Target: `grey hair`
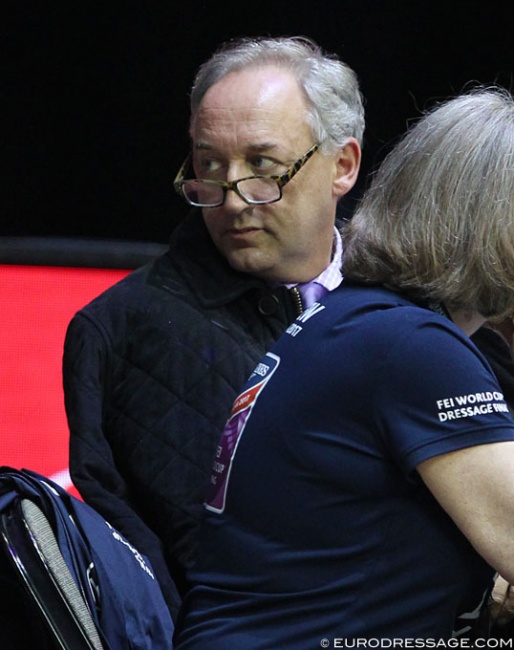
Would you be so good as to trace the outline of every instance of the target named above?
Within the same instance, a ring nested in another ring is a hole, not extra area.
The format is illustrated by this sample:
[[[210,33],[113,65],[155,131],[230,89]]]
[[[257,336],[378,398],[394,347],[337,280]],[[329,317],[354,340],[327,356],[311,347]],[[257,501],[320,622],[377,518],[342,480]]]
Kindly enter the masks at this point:
[[[349,137],[355,137],[361,145],[364,131],[364,108],[357,77],[353,70],[335,56],[324,53],[316,43],[306,37],[246,38],[230,41],[219,48],[198,70],[190,93],[192,121],[207,90],[227,74],[245,69],[271,65],[293,72],[307,98],[308,106],[307,122],[316,141],[322,143],[324,153],[334,153],[346,143]]]
[[[514,311],[514,99],[504,88],[492,87],[476,89],[440,104],[422,117],[393,149],[379,168],[352,219],[343,227],[344,249],[343,273],[347,278],[384,285],[420,298],[437,301],[451,307],[476,311],[489,318]]]

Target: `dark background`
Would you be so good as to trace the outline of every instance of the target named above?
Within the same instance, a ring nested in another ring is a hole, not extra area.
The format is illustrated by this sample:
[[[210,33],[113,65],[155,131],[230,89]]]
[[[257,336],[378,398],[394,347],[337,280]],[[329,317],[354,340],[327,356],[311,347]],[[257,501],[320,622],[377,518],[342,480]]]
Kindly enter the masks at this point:
[[[498,83],[512,90],[514,65],[513,0],[426,2],[422,0],[317,0],[290,2],[152,1],[103,2],[4,1],[0,10],[0,37],[2,74],[0,143],[4,161],[0,189],[0,236],[103,238],[147,242],[165,242],[173,225],[188,211],[173,191],[172,180],[188,149],[188,93],[196,67],[223,41],[240,35],[306,35],[315,39],[325,50],[337,53],[357,71],[366,100],[367,122],[361,178],[352,198],[357,199],[365,183],[365,178],[412,119],[436,101],[455,94],[474,83]]]

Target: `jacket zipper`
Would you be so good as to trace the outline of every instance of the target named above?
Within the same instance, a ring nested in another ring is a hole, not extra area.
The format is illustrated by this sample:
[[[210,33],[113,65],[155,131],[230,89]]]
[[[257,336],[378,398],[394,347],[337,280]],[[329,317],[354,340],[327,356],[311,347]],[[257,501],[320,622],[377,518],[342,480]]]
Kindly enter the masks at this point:
[[[301,295],[297,287],[291,287],[290,291],[292,295],[294,304],[297,310],[297,316],[300,316],[304,310],[304,308],[302,300]]]

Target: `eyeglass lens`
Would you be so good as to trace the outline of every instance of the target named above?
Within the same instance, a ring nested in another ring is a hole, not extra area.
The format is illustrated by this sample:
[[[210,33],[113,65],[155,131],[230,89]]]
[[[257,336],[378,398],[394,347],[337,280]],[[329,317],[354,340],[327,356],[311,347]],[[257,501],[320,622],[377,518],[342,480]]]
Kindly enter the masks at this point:
[[[275,180],[268,178],[249,178],[237,182],[236,186],[239,193],[243,198],[253,203],[263,203],[277,201],[280,197],[280,188]],[[223,204],[225,188],[218,184],[202,180],[190,180],[183,183],[183,190],[185,195],[189,201],[196,205],[211,206]]]

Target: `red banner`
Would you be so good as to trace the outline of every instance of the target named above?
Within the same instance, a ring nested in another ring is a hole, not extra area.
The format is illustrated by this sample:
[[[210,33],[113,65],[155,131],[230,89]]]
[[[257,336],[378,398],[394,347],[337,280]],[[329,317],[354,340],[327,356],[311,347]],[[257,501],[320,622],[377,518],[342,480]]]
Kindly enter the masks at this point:
[[[77,496],[69,478],[68,465],[68,430],[64,408],[61,371],[63,344],[67,326],[75,312],[108,287],[126,275],[128,271],[84,268],[0,265],[0,464],[17,468],[28,468],[47,476]]]

